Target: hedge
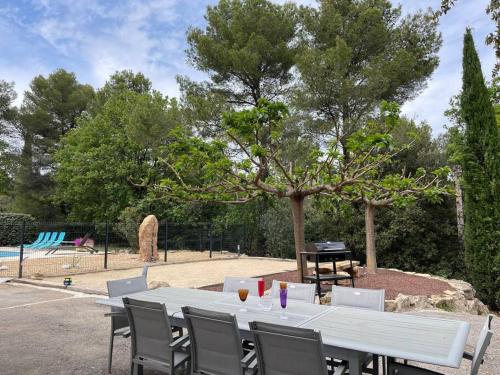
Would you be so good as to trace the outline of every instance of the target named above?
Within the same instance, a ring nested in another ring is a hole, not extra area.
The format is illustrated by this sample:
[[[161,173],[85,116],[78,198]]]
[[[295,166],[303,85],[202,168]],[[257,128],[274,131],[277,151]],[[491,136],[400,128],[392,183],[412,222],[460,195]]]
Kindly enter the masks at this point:
[[[9,213],[0,213],[0,246],[20,246],[22,225],[23,221],[25,222],[25,243],[30,243],[34,241],[38,225],[33,217],[27,214]]]

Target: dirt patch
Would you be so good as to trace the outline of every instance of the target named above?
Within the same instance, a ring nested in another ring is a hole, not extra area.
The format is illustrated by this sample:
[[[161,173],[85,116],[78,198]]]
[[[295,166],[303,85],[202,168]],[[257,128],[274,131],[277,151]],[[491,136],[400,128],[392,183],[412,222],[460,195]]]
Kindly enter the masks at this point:
[[[360,288],[373,289],[385,289],[385,293],[386,299],[393,299],[400,293],[408,295],[424,295],[429,296],[443,293],[444,291],[453,289],[448,283],[438,280],[430,279],[401,272],[379,269],[376,274],[369,274],[355,279],[355,286]],[[300,282],[300,278],[296,270],[288,272],[277,273],[263,276],[266,284],[266,289],[270,288],[273,279],[282,281],[293,282]],[[211,290],[222,291],[222,284],[216,284],[201,288]],[[331,290],[331,285],[325,283],[321,285],[323,291]],[[350,286],[350,281],[342,281],[338,284]]]
[[[284,260],[271,258],[256,258],[241,256],[240,258],[224,259],[216,259],[194,262],[186,262],[163,265],[156,265],[149,268],[148,277],[148,282],[165,282],[174,287],[189,287],[198,288],[206,285],[222,283],[225,276],[255,277],[264,274],[282,273],[296,268],[295,261]],[[76,275],[72,276],[73,286],[77,288],[83,288],[100,291],[106,291],[106,281],[110,280],[127,278],[141,275],[142,267],[123,270],[113,270]],[[43,278],[44,282],[62,285],[64,276]]]

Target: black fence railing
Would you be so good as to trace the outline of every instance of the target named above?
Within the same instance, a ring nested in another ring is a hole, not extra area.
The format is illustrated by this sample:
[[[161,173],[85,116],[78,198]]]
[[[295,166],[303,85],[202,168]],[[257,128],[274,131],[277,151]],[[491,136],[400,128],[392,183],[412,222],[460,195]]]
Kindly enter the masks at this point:
[[[0,277],[25,277],[40,278],[98,271],[106,269],[120,269],[138,267],[150,260],[160,263],[173,263],[217,257],[235,256],[240,250],[245,252],[245,228],[239,224],[226,227],[203,223],[189,224],[173,223],[163,220],[158,223],[157,236],[157,255],[153,254],[154,242],[141,253],[139,243],[139,223],[48,223],[25,221],[14,224],[0,223]]]

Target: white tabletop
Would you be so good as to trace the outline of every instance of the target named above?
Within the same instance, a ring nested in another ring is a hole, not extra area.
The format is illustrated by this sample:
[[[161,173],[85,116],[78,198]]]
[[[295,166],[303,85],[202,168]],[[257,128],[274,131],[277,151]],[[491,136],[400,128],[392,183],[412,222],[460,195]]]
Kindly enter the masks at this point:
[[[297,327],[320,330],[325,346],[342,348],[358,352],[365,352],[449,367],[459,367],[471,324],[466,322],[367,310],[354,308],[325,306],[289,300],[286,310],[287,320],[280,319],[281,308],[278,300],[274,300],[271,311],[266,311],[260,306],[258,297],[249,296],[244,304],[247,311],[239,311],[243,305],[236,294],[232,294],[195,289],[173,288],[156,289],[127,295],[127,297],[148,301],[164,303],[171,318],[182,319],[182,306],[190,306],[235,314],[241,331],[249,331],[248,322],[254,320]],[[98,299],[96,303],[110,306],[123,307],[122,296],[108,299]]]
[[[326,313],[305,323],[300,327],[320,330],[324,344],[354,350],[438,365],[459,368],[470,327],[469,323],[460,321],[440,319],[395,313],[373,311],[362,309],[343,307],[336,307]]]

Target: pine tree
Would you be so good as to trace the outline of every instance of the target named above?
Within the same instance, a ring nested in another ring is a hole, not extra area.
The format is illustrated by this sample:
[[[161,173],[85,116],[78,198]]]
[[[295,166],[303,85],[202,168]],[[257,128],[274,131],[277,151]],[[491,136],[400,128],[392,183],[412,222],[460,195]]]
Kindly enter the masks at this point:
[[[482,74],[481,67],[470,29],[467,29],[464,38],[463,61],[463,90],[461,100],[461,110],[465,125],[465,145],[463,159],[464,206],[465,224],[465,259],[469,276],[481,299],[495,309],[500,306],[500,162],[499,136],[493,105]]]

